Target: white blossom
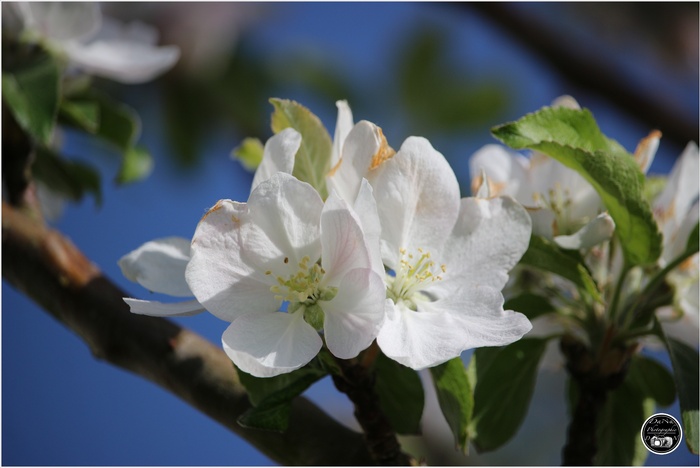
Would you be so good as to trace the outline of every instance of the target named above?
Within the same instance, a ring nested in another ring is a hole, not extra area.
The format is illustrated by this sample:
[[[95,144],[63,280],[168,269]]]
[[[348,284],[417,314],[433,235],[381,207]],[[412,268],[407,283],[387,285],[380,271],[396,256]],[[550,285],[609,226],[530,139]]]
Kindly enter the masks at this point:
[[[324,204],[314,188],[286,173],[277,173],[254,189],[247,203],[222,200],[206,214],[198,226],[192,242],[192,256],[186,271],[187,282],[197,298],[211,313],[231,323],[222,338],[225,352],[242,370],[257,376],[266,377],[292,371],[309,362],[319,352],[324,340],[328,348],[335,356],[345,359],[354,357],[374,340],[384,318],[385,289],[382,280],[371,268],[370,256],[358,218],[348,204],[333,192]]]
[[[171,68],[179,58],[179,48],[175,46],[157,46],[158,34],[154,28],[139,22],[134,22],[124,25],[110,18],[102,17],[98,3],[82,2],[20,2],[15,5],[23,21],[27,34],[48,40],[54,48],[64,52],[72,65],[81,69],[90,74],[125,83],[142,83],[153,79]]]

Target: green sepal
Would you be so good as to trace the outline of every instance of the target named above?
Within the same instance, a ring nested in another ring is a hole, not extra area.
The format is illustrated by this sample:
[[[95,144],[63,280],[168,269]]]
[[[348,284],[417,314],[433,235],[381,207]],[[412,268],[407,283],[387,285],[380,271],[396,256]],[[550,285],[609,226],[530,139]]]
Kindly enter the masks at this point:
[[[241,384],[246,388],[252,407],[239,417],[238,422],[241,426],[280,432],[284,432],[288,426],[292,400],[301,394],[314,383],[327,375],[326,369],[314,360],[305,366],[292,372],[268,378],[255,377],[238,369],[238,373]]]
[[[629,266],[653,264],[661,254],[662,240],[649,203],[644,197],[645,178],[634,159],[619,143],[606,137],[599,129],[590,111],[558,107],[545,107],[518,120],[491,129],[494,136],[515,149],[532,149],[546,154],[579,173],[592,185],[601,197],[616,225],[615,232],[621,242],[624,257]]]
[[[540,236],[532,235],[528,249],[520,261],[521,264],[551,272],[571,281],[581,290],[585,291],[598,302],[602,300],[597,286],[592,276],[582,261],[578,258],[576,252],[566,251],[561,248],[553,242],[546,239]]]
[[[38,60],[16,70],[2,72],[2,92],[3,100],[14,116],[19,125],[32,137],[45,145],[49,144],[53,133],[60,99],[60,81],[61,71],[57,62],[48,55],[44,55]]]
[[[525,418],[535,386],[539,362],[546,348],[547,339],[527,338],[501,348],[480,348],[475,351],[470,364],[470,377],[474,382],[474,409],[470,429],[475,447],[480,452],[492,451],[500,447],[513,437]]]
[[[430,369],[431,375],[441,410],[453,434],[456,447],[464,453],[468,453],[470,435],[469,431],[474,407],[474,397],[472,387],[467,371],[461,358],[457,357]]]
[[[419,435],[421,431],[421,419],[424,407],[425,397],[421,380],[417,372],[387,357],[381,351],[377,357],[373,368],[376,373],[375,390],[379,399],[380,407],[388,419],[392,427],[398,434],[411,435]]]
[[[332,141],[328,132],[319,119],[310,110],[294,101],[274,98],[269,100],[275,108],[271,118],[271,124],[273,132],[277,133],[289,127],[293,128],[301,134],[302,139],[300,147],[296,154],[294,166],[292,174],[297,178],[312,185],[319,193],[324,200],[327,196],[326,176],[330,170],[330,160],[332,149]]]

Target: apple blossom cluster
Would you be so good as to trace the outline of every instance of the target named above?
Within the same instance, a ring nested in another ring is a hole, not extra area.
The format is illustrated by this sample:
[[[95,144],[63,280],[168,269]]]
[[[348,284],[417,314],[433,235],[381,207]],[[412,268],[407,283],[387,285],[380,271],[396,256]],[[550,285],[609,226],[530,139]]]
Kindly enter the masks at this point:
[[[133,313],[160,316],[184,316],[206,311],[230,323],[222,338],[224,350],[238,368],[260,378],[294,371],[310,362],[324,346],[337,358],[352,359],[375,342],[387,357],[416,370],[440,365],[470,348],[507,345],[519,339],[532,328],[524,314],[504,309],[502,290],[508,280],[508,274],[528,248],[532,226],[530,214],[510,195],[461,198],[458,182],[446,159],[425,138],[408,137],[397,151],[391,148],[379,127],[365,120],[355,124],[347,103],[339,101],[337,123],[326,170],[320,165],[309,169],[321,173],[315,186],[292,175],[302,146],[309,144],[295,128],[282,129],[266,142],[247,202],[220,200],[201,219],[192,239],[167,238],[150,241],[118,261],[125,276],[153,291],[194,299],[176,304],[125,298]]]

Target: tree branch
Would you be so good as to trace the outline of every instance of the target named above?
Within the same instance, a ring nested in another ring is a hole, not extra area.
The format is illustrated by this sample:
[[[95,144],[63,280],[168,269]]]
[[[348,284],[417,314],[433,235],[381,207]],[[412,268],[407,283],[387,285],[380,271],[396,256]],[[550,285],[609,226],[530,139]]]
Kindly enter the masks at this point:
[[[633,117],[643,122],[647,127],[660,129],[664,136],[683,147],[690,141],[698,141],[698,125],[697,116],[692,116],[674,104],[659,89],[655,92],[643,91],[633,85],[630,80],[621,74],[618,65],[602,59],[600,54],[590,48],[590,44],[574,44],[544,22],[525,14],[507,3],[476,2],[468,4],[458,3],[452,5],[473,9],[491,20],[500,27],[503,32],[510,35],[543,59],[572,84],[599,94]]]
[[[175,394],[189,404],[216,420],[278,463],[293,465],[368,465],[372,463],[362,435],[342,426],[306,399],[299,398],[294,401],[289,429],[283,434],[243,428],[237,424],[237,418],[251,406],[231,362],[222,350],[198,335],[168,320],[131,314],[122,299],[126,295],[103,275],[69,240],[3,201],[2,212],[2,274],[13,286],[34,300],[54,317],[74,331],[87,343],[95,357],[143,376]]]

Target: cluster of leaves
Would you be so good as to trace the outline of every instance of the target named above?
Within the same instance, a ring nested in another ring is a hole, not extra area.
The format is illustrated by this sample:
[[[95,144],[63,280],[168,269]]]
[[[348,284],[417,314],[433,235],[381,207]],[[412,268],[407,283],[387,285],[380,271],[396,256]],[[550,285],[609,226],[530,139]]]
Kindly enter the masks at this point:
[[[578,172],[595,187],[616,223],[616,235],[622,250],[626,271],[635,266],[652,271],[661,251],[662,240],[645,195],[645,178],[632,157],[619,144],[603,135],[589,111],[558,108],[545,108],[516,122],[493,128],[494,135],[513,148],[539,150]],[[470,440],[478,451],[490,451],[499,448],[514,436],[526,415],[535,384],[540,363],[549,341],[561,336],[555,334],[542,338],[526,338],[505,347],[477,349],[466,367],[461,358],[456,358],[429,370],[442,412],[453,433],[456,447],[467,452]],[[601,413],[598,435],[599,447],[596,462],[602,464],[642,463],[647,453],[638,437],[639,428],[657,405],[668,406],[679,396],[686,440],[692,451],[697,452],[698,428],[698,352],[665,335],[653,314],[635,321],[633,329],[644,329],[664,342],[673,362],[673,374],[653,359],[639,355],[630,356],[623,383],[610,392]],[[250,393],[254,408],[241,417],[240,423],[246,426],[282,431],[286,429],[291,400],[324,376],[339,372],[330,355],[323,351],[313,362],[295,372],[268,379],[260,379],[241,373],[241,380]],[[382,409],[397,434],[418,434],[426,396],[418,373],[387,358],[374,346],[358,357],[376,377],[375,391]],[[304,143],[297,153],[294,175],[324,191],[323,175],[331,139],[316,116],[296,102],[274,99],[272,125],[275,133],[291,126],[301,133]],[[570,282],[578,292],[582,306],[591,309],[605,307],[607,291],[597,284],[581,253],[560,248],[557,244],[534,234],[520,265],[533,270],[554,274]],[[534,290],[525,290],[505,303],[505,308],[523,312],[532,320],[541,315],[559,313],[551,297]],[[255,168],[262,158],[262,142],[248,138],[233,152],[247,167]],[[697,235],[692,235],[683,258],[698,253]],[[607,317],[602,326],[614,324],[621,329],[627,322],[619,317]],[[600,332],[601,324],[592,319],[585,326],[592,336]],[[571,381],[569,400],[574,407],[578,396],[576,383]],[[621,330],[617,334],[622,347],[632,343]]]
[[[133,109],[112,99],[94,87],[90,76],[68,72],[65,57],[44,44],[24,43],[13,37],[3,36],[2,88],[3,113],[12,119],[33,152],[31,167],[33,177],[53,191],[70,200],[78,201],[86,194],[92,194],[99,204],[101,200],[100,175],[93,166],[72,159],[62,154],[56,131],[58,127],[68,128],[86,133],[117,151],[121,158],[121,165],[115,181],[122,184],[137,181],[148,175],[152,168],[152,159],[147,150],[137,145],[141,125],[139,117]],[[19,154],[13,149],[5,158],[24,158],[28,155]]]

